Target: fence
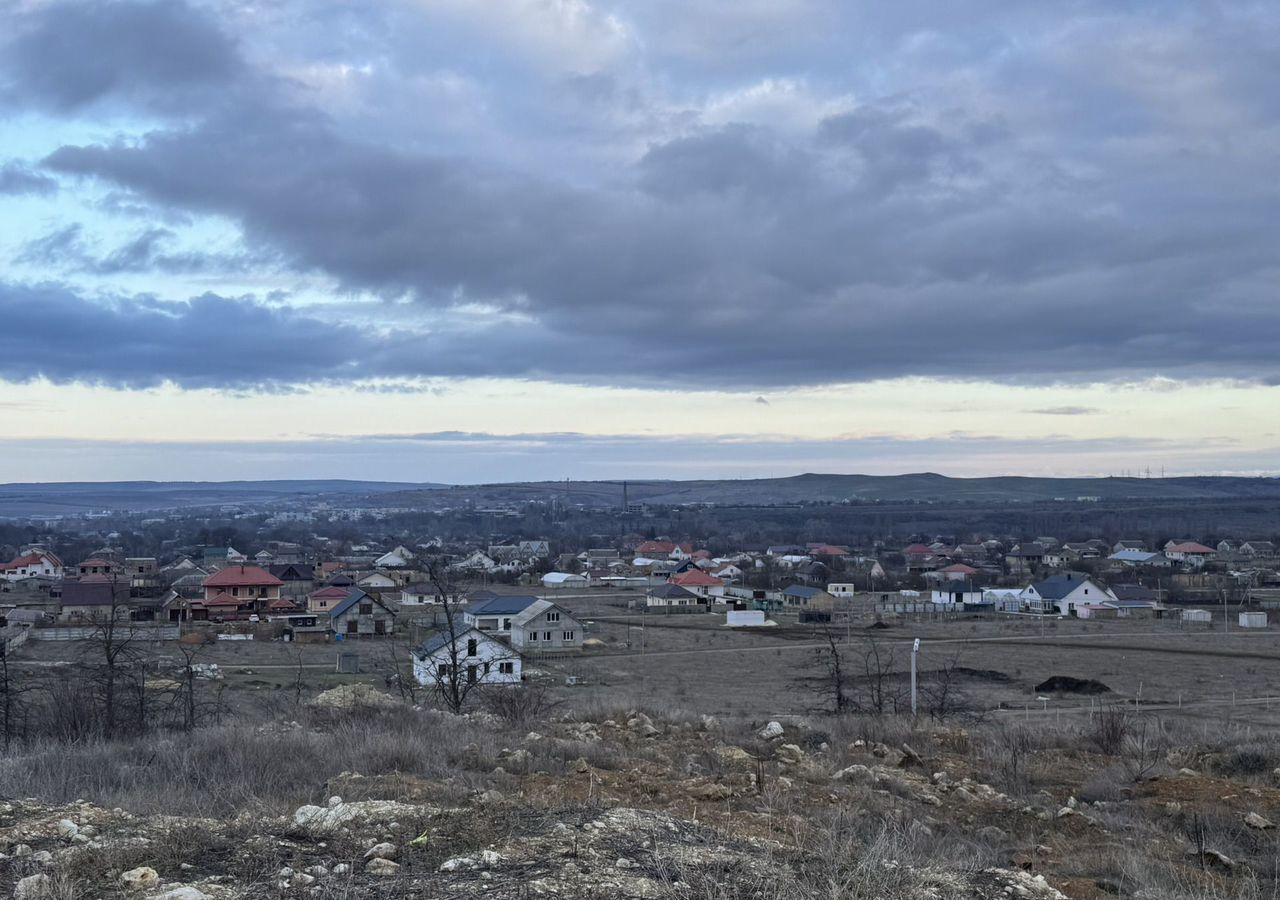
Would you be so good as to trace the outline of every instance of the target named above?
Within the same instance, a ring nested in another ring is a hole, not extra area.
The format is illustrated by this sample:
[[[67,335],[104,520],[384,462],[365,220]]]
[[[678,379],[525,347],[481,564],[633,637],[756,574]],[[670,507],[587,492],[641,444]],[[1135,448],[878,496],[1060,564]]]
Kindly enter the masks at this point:
[[[0,639],[3,643],[3,655],[7,655],[17,648],[23,645],[29,639],[29,629],[21,626],[10,626],[0,631]]]
[[[115,628],[118,637],[134,640],[151,641],[163,641],[178,640],[180,633],[180,626],[176,624],[158,624],[122,623]],[[100,633],[99,627],[91,625],[25,629],[30,639],[37,641],[78,641],[92,639]]]

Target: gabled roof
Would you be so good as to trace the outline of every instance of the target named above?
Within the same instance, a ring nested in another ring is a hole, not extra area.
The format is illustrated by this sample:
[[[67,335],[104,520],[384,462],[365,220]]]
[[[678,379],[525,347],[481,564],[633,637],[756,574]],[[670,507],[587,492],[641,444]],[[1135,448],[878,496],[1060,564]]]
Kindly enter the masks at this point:
[[[1098,587],[1095,583],[1086,576],[1079,573],[1062,573],[1032,585],[1038,595],[1042,598],[1048,600],[1056,600],[1063,599],[1082,585],[1088,584]]]
[[[513,627],[518,626],[522,626],[543,613],[552,609],[560,609],[567,617],[568,613],[550,601],[540,599],[527,607],[513,618],[512,623]]]
[[[1217,552],[1214,549],[1194,541],[1190,541],[1172,545],[1167,548],[1166,552],[1176,552],[1188,554],[1213,554]]]
[[[824,592],[823,589],[803,585],[793,584],[785,588],[782,592],[784,595],[810,599]]]
[[[357,604],[366,600],[377,605],[394,616],[395,612],[378,598],[357,588],[352,588],[346,599],[341,601],[330,610],[329,614],[331,618],[336,618],[349,610]]]
[[[281,580],[260,567],[251,565],[235,565],[220,570],[205,580],[204,585],[208,587],[258,586],[279,586],[283,584]]]
[[[723,580],[708,574],[700,569],[693,568],[675,575],[670,579],[670,583],[682,586],[710,587],[723,585]]]
[[[697,595],[676,584],[667,583],[653,588],[649,592],[650,596],[661,599],[696,599]]]
[[[473,616],[481,615],[490,616],[513,616],[523,611],[531,605],[538,602],[538,598],[530,595],[515,595],[513,596],[501,596],[468,606],[466,612]]]
[[[446,629],[439,632],[429,637],[414,651],[421,657],[429,656],[450,644],[451,640],[456,641],[469,640],[473,638],[479,641],[497,645],[509,656],[514,657],[519,656],[518,652],[492,637],[474,626],[455,622],[452,632]]]
[[[968,565],[958,563],[945,567],[939,572],[946,573],[970,575],[977,574],[978,570]]]

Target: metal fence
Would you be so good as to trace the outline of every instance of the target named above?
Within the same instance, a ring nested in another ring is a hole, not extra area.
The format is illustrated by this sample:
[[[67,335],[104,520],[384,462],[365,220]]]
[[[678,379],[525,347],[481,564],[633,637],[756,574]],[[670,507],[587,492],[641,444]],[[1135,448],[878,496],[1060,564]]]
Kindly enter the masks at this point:
[[[177,640],[180,635],[180,626],[176,624],[159,624],[121,623],[117,628],[117,635],[122,638],[145,641],[166,641]],[[93,639],[100,631],[99,627],[91,625],[85,625],[26,629],[29,639],[37,641],[76,641]]]

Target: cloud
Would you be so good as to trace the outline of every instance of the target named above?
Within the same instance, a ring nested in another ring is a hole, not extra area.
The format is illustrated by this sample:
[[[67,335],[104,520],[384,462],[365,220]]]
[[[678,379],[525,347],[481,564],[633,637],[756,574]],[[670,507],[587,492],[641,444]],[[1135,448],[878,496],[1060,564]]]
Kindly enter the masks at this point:
[[[82,224],[74,223],[57,229],[27,243],[16,257],[16,261],[26,265],[106,276],[134,273],[201,274],[223,274],[254,271],[259,272],[269,263],[269,254],[248,252],[226,253],[168,249],[178,237],[173,230],[160,227],[147,227],[105,254],[98,254],[87,238]]]
[[[1099,409],[1093,407],[1077,406],[1059,406],[1027,410],[1030,414],[1063,416],[1085,416],[1100,413]]]
[[[736,30],[751,47],[711,60],[701,81],[670,42],[682,41],[636,5],[504,0],[499,13],[451,0],[405,6],[361,18],[362,30],[305,26],[307,46],[239,8],[218,18],[171,2],[37,7],[22,20],[6,76],[10,96],[72,114],[107,99],[146,120],[119,137],[70,141],[43,159],[44,170],[89,193],[106,190],[196,221],[230,223],[255,254],[248,262],[297,279],[321,278],[345,296],[367,374],[414,371],[425,376],[487,374],[581,382],[750,389],[923,375],[1039,382],[1198,376],[1277,378],[1274,223],[1280,216],[1280,196],[1256,188],[1273,177],[1277,108],[1267,91],[1244,89],[1264,72],[1276,17],[1245,11],[1157,19],[1145,5],[1073,4],[1070,25],[1013,3],[987,5],[978,23],[913,2],[904,11],[829,13],[800,49],[761,50],[757,39],[812,4],[746,4]],[[493,105],[494,135],[459,148],[450,117],[412,117],[398,78],[429,45],[433,70],[458,72]],[[165,230],[152,227],[80,262],[93,275],[213,271],[179,256]],[[291,71],[371,72],[362,104],[326,104],[322,86],[302,90],[274,67],[271,49],[287,46]],[[123,32],[128,49],[62,72],[38,72],[37,51],[56,63],[67,48]],[[1218,101],[1232,104],[1230,141],[1165,113]],[[1081,70],[1080,58],[1108,28],[1125,34],[1136,59],[1108,54],[1095,72]],[[405,361],[390,329],[378,346],[388,301],[422,343],[424,359]],[[638,153],[620,153],[607,135],[622,100],[640,110],[627,123],[627,140],[648,129]],[[437,22],[476,36],[466,52],[421,38]],[[879,66],[832,55],[850,37],[877,45]],[[578,126],[552,99],[576,92],[606,99],[572,108],[598,118]],[[64,221],[31,258],[78,252]],[[557,74],[543,83],[511,60],[532,50]],[[247,360],[266,380],[288,377],[267,361]],[[148,55],[133,30],[166,48]],[[1216,68],[1226,46],[1236,47],[1230,67]],[[700,22],[723,16],[698,3]],[[1260,14],[1272,30],[1247,27]]]
[[[270,307],[250,299],[206,294],[181,303],[166,303],[144,296],[87,299],[58,284],[25,285],[0,282],[0,317],[6,324],[0,331],[0,378],[23,383],[40,377],[56,383],[80,382],[130,388],[152,387],[170,380],[185,387],[278,388],[283,385],[348,378],[364,372],[364,357],[387,350],[359,331],[317,320],[285,307]]]
[[[189,104],[198,98],[209,99],[212,86],[224,84],[242,69],[234,43],[206,12],[179,0],[63,2],[14,6],[7,14],[0,14],[0,23],[11,35],[0,51],[0,96],[15,104],[71,113],[117,94],[145,100],[153,109],[189,113]]]
[[[56,180],[48,175],[33,169],[16,160],[11,160],[0,166],[0,195],[36,195],[47,196],[56,192],[58,185]]]

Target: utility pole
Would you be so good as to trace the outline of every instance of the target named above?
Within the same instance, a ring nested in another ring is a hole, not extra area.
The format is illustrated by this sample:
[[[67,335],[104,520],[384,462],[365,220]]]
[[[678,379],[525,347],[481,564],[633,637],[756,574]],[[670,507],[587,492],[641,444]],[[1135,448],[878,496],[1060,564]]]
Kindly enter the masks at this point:
[[[921,642],[919,638],[914,639],[911,657],[911,706],[913,719],[917,714],[917,658]]]

